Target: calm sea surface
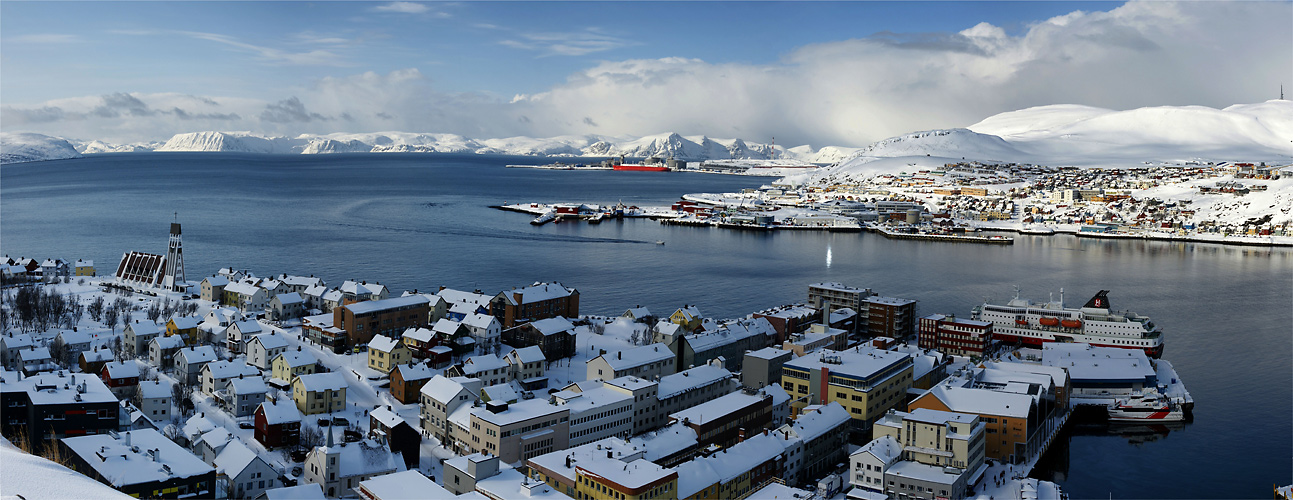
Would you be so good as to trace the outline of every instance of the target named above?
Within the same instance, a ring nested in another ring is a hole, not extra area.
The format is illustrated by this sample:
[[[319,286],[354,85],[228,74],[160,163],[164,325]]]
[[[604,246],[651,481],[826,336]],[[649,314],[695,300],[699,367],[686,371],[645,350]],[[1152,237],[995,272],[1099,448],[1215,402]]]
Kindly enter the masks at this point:
[[[872,234],[748,233],[661,225],[645,220],[529,226],[527,216],[487,208],[502,203],[567,201],[664,206],[686,192],[731,191],[761,185],[766,179],[701,174],[507,169],[505,163],[543,163],[539,159],[466,155],[268,155],[153,153],[109,155],[0,168],[0,251],[8,255],[94,259],[101,274],[111,274],[123,251],[166,252],[168,226],[177,211],[183,225],[187,278],[193,282],[227,265],[261,274],[315,274],[335,285],[347,279],[380,281],[396,291],[444,286],[493,292],[538,281],[557,281],[580,289],[583,314],[616,314],[640,304],[659,314],[693,303],[707,316],[734,317],[779,304],[805,300],[807,283],[837,281],[919,301],[919,312],[965,314],[984,299],[1006,300],[1018,284],[1026,298],[1043,301],[1063,288],[1069,305],[1079,305],[1101,288],[1109,290],[1113,306],[1151,316],[1166,332],[1166,352],[1196,399],[1193,423],[1170,428],[1073,425],[1036,475],[1057,481],[1074,498],[1270,498],[1272,485],[1293,483],[1293,251],[1201,244],[1088,240],[1070,236],[1018,237],[1012,246],[893,241]]]

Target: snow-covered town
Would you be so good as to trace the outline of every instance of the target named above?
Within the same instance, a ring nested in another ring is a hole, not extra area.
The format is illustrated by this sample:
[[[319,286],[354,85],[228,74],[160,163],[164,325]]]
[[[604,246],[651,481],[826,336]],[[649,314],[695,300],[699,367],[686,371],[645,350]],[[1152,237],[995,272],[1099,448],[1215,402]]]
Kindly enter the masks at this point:
[[[773,498],[1066,498],[1057,485],[1027,476],[1078,407],[1097,408],[1114,419],[1127,405],[1162,404],[1165,414],[1187,419],[1194,402],[1170,363],[1161,359],[1162,332],[1146,331],[1147,344],[1113,340],[1035,344],[1019,335],[1025,319],[994,323],[991,304],[977,320],[936,313],[918,317],[914,300],[838,283],[807,284],[803,302],[777,305],[737,318],[710,318],[697,303],[662,312],[628,304],[618,316],[582,315],[578,289],[556,282],[526,284],[495,293],[442,287],[396,292],[374,279],[330,283],[322,278],[223,268],[198,280],[186,279],[179,225],[174,224],[167,255],[128,251],[108,274],[87,260],[5,258],[1,313],[6,462],[33,466],[4,468],[2,481],[58,496],[67,467],[100,484],[95,496],[258,498],[451,498]],[[1127,321],[1103,308],[1104,291],[1080,310],[1088,321]],[[1029,311],[1069,311],[1059,303],[1010,302]],[[1068,333],[1085,331],[1065,319]]]

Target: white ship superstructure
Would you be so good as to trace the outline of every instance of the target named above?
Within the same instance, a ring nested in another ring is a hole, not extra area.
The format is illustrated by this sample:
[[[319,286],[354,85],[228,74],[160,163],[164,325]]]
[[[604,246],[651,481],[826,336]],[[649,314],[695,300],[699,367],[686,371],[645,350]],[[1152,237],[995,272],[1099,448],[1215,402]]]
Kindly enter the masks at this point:
[[[1005,305],[985,303],[972,310],[973,319],[993,323],[993,338],[1005,343],[1019,343],[1038,347],[1047,342],[1069,342],[1086,343],[1097,346],[1144,350],[1149,357],[1160,358],[1164,347],[1161,329],[1147,317],[1129,311],[1112,311],[1109,306],[1108,290],[1101,290],[1081,308],[1064,308],[1062,289],[1059,300],[1036,304],[1017,295]]]

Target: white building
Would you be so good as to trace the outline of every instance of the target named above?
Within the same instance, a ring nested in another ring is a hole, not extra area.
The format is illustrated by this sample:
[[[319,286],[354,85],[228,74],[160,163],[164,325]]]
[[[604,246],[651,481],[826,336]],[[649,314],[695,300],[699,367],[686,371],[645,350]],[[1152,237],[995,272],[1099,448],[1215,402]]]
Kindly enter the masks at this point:
[[[230,498],[256,498],[267,490],[279,487],[277,471],[263,459],[257,456],[255,452],[239,441],[235,441],[229,443],[216,457],[213,464],[216,468],[217,473],[228,478]]]
[[[285,336],[276,332],[271,332],[254,336],[247,344],[247,363],[265,372],[272,370],[271,362],[274,358],[288,349],[288,343]]]

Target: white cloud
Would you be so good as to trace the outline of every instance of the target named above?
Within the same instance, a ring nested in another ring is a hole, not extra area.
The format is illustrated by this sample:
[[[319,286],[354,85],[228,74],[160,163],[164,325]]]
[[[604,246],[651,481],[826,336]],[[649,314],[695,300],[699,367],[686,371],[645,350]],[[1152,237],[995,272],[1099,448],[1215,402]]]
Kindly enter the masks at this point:
[[[616,49],[635,44],[621,36],[615,36],[594,28],[590,28],[585,30],[576,32],[542,33],[520,33],[517,38],[501,39],[500,44],[514,48],[539,52],[543,56],[554,56],[558,55],[573,56],[580,56],[592,53]]]
[[[1217,107],[1271,99],[1293,71],[1289,3],[1147,2],[1126,4],[1109,12],[1077,12],[1034,23],[1016,36],[988,23],[976,24],[954,33],[912,34],[881,33],[871,37],[803,46],[773,64],[722,64],[687,58],[607,61],[578,72],[546,91],[512,97],[480,93],[448,93],[433,87],[431,78],[416,69],[325,78],[264,99],[198,98],[176,94],[130,94],[143,108],[126,99],[94,96],[4,107],[0,121],[6,131],[31,131],[72,137],[141,136],[132,140],[166,138],[175,133],[199,130],[248,130],[269,134],[390,131],[455,133],[480,138],[522,135],[541,137],[572,134],[643,135],[669,131],[762,141],[776,135],[778,143],[857,146],[909,131],[966,126],[997,113],[1046,104],[1083,104],[1111,109],[1192,104]],[[537,34],[513,37],[515,44],[544,55],[601,48],[596,31],[566,37]],[[271,59],[312,58],[312,52],[276,53],[229,37],[207,34],[208,39]]]
[[[373,11],[392,13],[415,14],[424,14],[431,11],[430,7],[425,4],[412,2],[398,1],[373,7]],[[436,12],[435,14],[439,15],[443,13]]]

